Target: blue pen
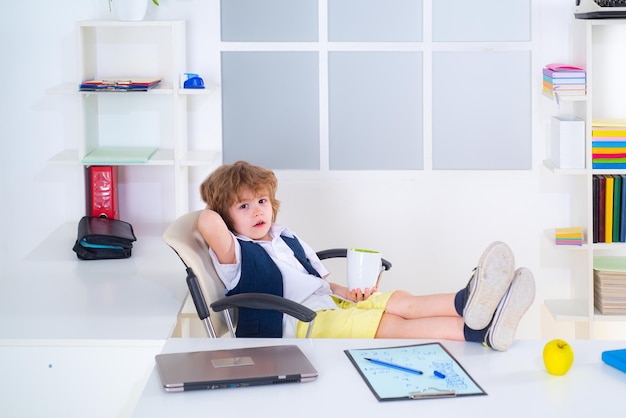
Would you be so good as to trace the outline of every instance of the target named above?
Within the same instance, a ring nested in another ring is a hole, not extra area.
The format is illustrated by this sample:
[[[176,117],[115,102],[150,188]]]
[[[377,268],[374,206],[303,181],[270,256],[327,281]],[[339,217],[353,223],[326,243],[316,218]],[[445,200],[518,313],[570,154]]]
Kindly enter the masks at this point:
[[[370,358],[365,358],[365,360],[369,361],[369,362],[391,368],[418,375],[422,375],[423,373],[422,371],[410,368],[379,360]]]
[[[438,371],[435,370],[434,373],[435,376],[439,378],[445,379],[446,376],[442,373]]]

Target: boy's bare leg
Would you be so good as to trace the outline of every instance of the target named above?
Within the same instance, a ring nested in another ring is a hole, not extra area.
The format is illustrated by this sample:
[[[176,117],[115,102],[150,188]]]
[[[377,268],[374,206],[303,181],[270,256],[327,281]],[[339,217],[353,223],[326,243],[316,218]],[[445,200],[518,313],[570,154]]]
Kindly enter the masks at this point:
[[[427,339],[442,339],[462,341],[465,340],[463,330],[464,325],[463,318],[458,316],[454,317],[434,317],[415,319],[406,319],[390,313],[384,313],[378,329],[375,338],[404,338]]]
[[[415,296],[405,291],[395,291],[386,304],[386,312],[400,317],[406,319],[415,319],[433,317],[460,317],[455,309],[454,304],[455,294],[439,294]]]

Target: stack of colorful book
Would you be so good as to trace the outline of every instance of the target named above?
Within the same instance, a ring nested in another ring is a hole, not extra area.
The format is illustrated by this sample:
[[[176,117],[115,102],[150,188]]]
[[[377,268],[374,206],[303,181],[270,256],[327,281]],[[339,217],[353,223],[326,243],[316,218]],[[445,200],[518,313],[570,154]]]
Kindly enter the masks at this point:
[[[620,119],[594,119],[592,123],[592,168],[597,169],[622,169],[626,168],[626,120]]]
[[[617,314],[622,315],[626,314],[626,257],[604,256],[596,256],[594,259],[594,304],[597,310],[603,315],[610,314]]]
[[[613,175],[605,174],[607,175],[593,175],[592,183],[593,227],[593,243],[603,243],[626,242],[626,189],[623,188],[626,183],[626,175],[621,175],[617,174]]]
[[[159,78],[136,78],[128,77],[130,78],[116,79],[101,79],[85,81],[79,85],[79,90],[82,91],[145,91],[149,90],[159,85],[163,79]]]
[[[584,69],[575,66],[555,63],[556,64],[548,64],[543,70],[543,92],[552,96],[582,96],[586,95],[586,73]]]
[[[555,228],[555,245],[576,245],[581,246],[583,239],[582,228],[578,226],[579,227],[559,228]]]

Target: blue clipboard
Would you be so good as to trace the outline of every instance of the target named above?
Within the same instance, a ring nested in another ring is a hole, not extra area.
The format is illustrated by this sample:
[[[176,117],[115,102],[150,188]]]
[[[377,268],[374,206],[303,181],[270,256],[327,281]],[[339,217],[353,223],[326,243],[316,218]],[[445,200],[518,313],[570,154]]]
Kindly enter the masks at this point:
[[[391,347],[343,350],[372,392],[379,401],[429,399],[481,395],[488,395],[440,342]]]

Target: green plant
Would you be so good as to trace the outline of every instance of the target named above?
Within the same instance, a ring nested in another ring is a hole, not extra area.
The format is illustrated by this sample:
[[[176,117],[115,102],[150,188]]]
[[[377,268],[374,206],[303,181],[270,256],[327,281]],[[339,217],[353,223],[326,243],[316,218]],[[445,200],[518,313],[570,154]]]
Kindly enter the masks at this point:
[[[113,0],[108,0],[109,4],[109,10],[112,11],[112,4]],[[158,1],[159,0],[152,0],[153,4],[156,4],[154,5],[158,6],[160,5]]]

